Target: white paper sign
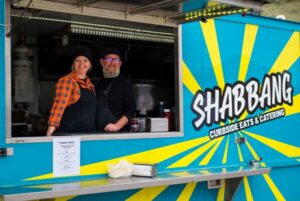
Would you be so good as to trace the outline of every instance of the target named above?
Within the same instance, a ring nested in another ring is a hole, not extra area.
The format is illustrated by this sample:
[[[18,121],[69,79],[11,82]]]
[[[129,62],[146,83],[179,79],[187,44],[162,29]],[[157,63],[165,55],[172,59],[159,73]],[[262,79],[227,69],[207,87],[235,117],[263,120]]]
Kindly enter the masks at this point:
[[[80,137],[68,138],[63,138],[59,137],[53,139],[53,175],[56,177],[67,176],[80,175]]]

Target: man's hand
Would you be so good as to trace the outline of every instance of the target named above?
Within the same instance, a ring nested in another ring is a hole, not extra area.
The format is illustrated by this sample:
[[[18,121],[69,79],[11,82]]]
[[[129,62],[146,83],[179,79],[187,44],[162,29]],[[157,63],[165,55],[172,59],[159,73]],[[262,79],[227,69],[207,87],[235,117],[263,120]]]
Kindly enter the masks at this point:
[[[123,115],[116,123],[110,123],[105,126],[104,131],[109,132],[115,132],[121,130],[128,122],[129,121],[127,117]]]
[[[116,124],[110,123],[106,125],[104,129],[104,131],[109,132],[115,132],[120,130],[121,129],[118,125],[116,122]]]

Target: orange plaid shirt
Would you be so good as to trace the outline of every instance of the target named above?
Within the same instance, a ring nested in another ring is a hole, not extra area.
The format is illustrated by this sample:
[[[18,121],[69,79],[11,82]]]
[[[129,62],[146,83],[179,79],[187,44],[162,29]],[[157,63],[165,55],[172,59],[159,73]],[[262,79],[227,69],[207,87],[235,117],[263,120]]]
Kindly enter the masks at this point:
[[[94,92],[95,94],[94,86],[88,77],[84,80],[78,78],[76,74],[77,73],[72,72],[65,76],[61,77],[58,81],[56,85],[56,88],[54,102],[52,106],[48,123],[49,126],[55,126],[56,128],[59,127],[61,119],[66,108],[72,104],[76,103],[79,100],[80,96],[80,87],[88,89]]]

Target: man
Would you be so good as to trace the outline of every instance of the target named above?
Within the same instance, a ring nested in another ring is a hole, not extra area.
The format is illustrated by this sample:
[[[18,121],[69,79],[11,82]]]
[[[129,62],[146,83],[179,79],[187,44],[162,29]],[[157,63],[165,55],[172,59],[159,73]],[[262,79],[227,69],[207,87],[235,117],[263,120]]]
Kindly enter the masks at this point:
[[[120,70],[122,63],[120,53],[117,49],[108,49],[104,51],[100,60],[100,63],[102,67],[103,77],[96,85],[95,87],[98,100],[97,110],[96,127],[97,131],[115,132],[122,130],[128,130],[128,126],[126,126],[131,118],[134,116],[135,110],[135,104],[133,86],[129,80],[125,78],[120,75]]]

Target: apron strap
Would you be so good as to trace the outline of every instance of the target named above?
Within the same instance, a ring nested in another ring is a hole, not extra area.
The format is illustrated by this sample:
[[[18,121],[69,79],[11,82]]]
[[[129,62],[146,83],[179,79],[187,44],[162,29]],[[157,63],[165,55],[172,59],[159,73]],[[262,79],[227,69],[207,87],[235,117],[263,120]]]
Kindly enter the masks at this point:
[[[116,119],[117,118],[113,115],[108,106],[108,94],[111,87],[114,81],[113,79],[112,81],[108,86],[106,89],[102,90],[102,93],[98,94],[97,93],[98,98],[97,105],[96,124],[96,131],[101,132],[108,123],[113,123],[118,120]]]
[[[110,90],[112,85],[113,85],[114,81],[114,78],[105,90],[103,90],[105,97],[105,99],[108,106],[107,99],[108,101],[108,94]]]

